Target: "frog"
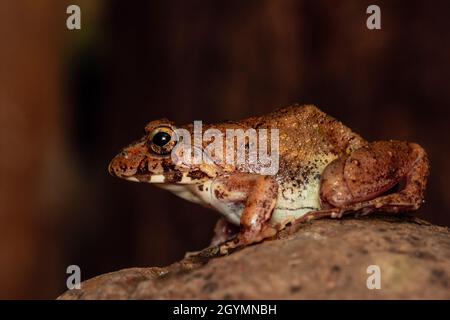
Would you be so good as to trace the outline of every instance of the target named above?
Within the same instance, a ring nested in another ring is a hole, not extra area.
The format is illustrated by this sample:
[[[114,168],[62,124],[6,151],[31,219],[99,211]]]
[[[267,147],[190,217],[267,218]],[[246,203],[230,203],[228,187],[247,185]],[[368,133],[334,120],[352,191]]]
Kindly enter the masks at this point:
[[[166,118],[150,121],[145,127],[143,136],[120,151],[111,161],[108,168],[110,175],[138,183],[148,183],[167,190],[184,199],[213,209],[221,214],[214,229],[211,246],[219,246],[223,252],[261,242],[274,237],[288,226],[317,218],[340,218],[347,214],[362,215],[379,212],[390,214],[418,210],[424,202],[425,193],[429,171],[429,162],[427,154],[423,147],[414,142],[395,140],[368,141],[335,118],[327,114],[314,105],[296,104],[280,108],[265,115],[251,117],[237,121],[225,121],[220,123],[203,125],[203,130],[212,129],[222,133],[230,129],[278,130],[278,166],[276,171],[268,174],[258,170],[258,166],[242,164],[238,165],[215,161],[197,163],[181,161],[174,154],[189,153],[176,132],[180,129],[193,134],[194,128],[193,123],[179,126]],[[207,149],[204,140],[199,148]],[[226,157],[219,153],[215,158]],[[244,145],[248,148],[248,139]]]

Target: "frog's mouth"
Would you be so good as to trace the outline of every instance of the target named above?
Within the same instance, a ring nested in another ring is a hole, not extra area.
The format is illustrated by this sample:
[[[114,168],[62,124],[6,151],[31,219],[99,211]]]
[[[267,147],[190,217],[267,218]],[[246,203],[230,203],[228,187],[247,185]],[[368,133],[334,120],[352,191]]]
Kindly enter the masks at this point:
[[[134,182],[150,183],[155,184],[169,184],[190,183],[190,179],[179,170],[171,169],[170,171],[159,173],[150,172],[147,170],[144,171],[139,169],[139,166],[125,166],[120,163],[120,159],[113,159],[110,164],[108,170],[111,175],[119,178]]]
[[[157,159],[147,156],[138,150],[134,150],[126,149],[113,158],[110,163],[108,169],[109,173],[113,176],[130,181],[155,184],[196,184],[201,183],[210,178],[208,174],[198,169],[191,169],[178,167],[172,163],[170,158],[165,158],[161,157]]]
[[[187,185],[203,183],[204,181],[203,179],[199,180],[195,179],[186,172],[182,172],[178,170],[173,171],[162,174],[153,174],[140,176],[138,175],[124,178],[129,181],[138,182],[142,182],[149,183],[157,185]]]
[[[144,177],[134,176],[124,177],[124,179],[133,182],[144,182],[157,184],[161,184],[165,183],[165,176],[163,175],[153,175]]]
[[[194,174],[176,169],[173,168],[169,171],[161,173],[153,173],[149,172],[143,173],[139,172],[139,170],[130,170],[126,172],[115,170],[115,165],[110,165],[109,170],[110,174],[116,177],[129,181],[133,182],[148,183],[158,185],[164,184],[167,185],[182,185],[203,183],[206,177],[198,177]]]

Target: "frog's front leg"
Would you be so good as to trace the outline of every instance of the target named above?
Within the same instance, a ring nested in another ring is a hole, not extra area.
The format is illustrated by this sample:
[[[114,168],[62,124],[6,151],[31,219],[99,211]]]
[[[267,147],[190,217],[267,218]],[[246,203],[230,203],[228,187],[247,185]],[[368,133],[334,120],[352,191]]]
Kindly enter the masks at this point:
[[[345,213],[358,211],[367,214],[371,212],[378,211],[393,213],[418,209],[423,201],[429,168],[428,159],[424,149],[417,144],[397,141],[382,141],[372,143],[338,159],[329,164],[322,174],[320,194],[323,210],[310,214],[319,217],[329,214],[333,217],[339,217]]]
[[[228,242],[223,246],[224,252],[228,249],[243,246],[263,240],[276,234],[276,229],[268,223],[275,207],[278,194],[278,184],[274,177],[270,176],[264,176],[253,174],[237,173],[229,176],[217,178],[212,185],[212,194],[215,199],[216,207],[231,221],[240,225],[240,231],[236,239]]]

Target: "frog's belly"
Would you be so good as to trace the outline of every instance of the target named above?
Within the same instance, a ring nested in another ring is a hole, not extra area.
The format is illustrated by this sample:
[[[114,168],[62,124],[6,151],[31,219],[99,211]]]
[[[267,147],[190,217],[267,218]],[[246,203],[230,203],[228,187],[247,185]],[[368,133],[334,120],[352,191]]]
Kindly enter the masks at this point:
[[[279,224],[283,227],[288,223],[293,221],[312,211],[320,209],[320,200],[319,196],[320,182],[318,178],[310,182],[306,185],[301,187],[295,186],[295,182],[288,182],[283,184],[278,194],[276,205],[271,218],[271,223],[275,224]],[[195,185],[186,186],[180,185],[161,185],[160,187],[168,190],[174,193],[178,196],[187,200],[207,206],[212,207],[218,211],[230,222],[236,225],[240,225],[240,218],[244,208],[244,202],[233,202],[218,200],[212,195],[211,181],[204,182],[202,189]],[[237,198],[246,198],[245,193],[241,196],[237,196]]]
[[[319,195],[320,187],[320,181],[318,178],[300,190],[290,185],[284,186],[278,195],[276,206],[272,215],[271,222],[274,224],[281,224],[282,226],[299,218],[312,211],[319,210],[321,208]]]
[[[318,178],[317,180],[309,183],[308,186],[305,186],[300,189],[293,186],[293,183],[289,183],[283,186],[278,194],[276,205],[271,218],[271,224],[280,224],[282,228],[288,223],[297,219],[312,211],[320,210],[320,199],[319,195],[320,181]],[[243,203],[222,202],[218,203],[216,202],[213,206],[224,215],[227,220],[232,223],[238,225],[240,224],[240,218],[244,207]]]

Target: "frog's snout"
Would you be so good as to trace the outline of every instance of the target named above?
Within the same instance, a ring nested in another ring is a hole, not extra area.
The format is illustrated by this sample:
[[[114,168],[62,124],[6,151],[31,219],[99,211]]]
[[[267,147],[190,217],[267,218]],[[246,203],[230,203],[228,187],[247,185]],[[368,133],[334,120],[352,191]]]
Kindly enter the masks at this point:
[[[127,151],[123,151],[117,155],[113,158],[109,164],[108,169],[109,173],[113,176],[121,178],[127,178],[131,177],[135,175],[138,169],[139,165],[141,161],[141,157],[134,156]]]
[[[118,155],[112,159],[108,167],[108,170],[111,175],[119,178],[128,177],[134,174],[135,170],[132,168]]]

